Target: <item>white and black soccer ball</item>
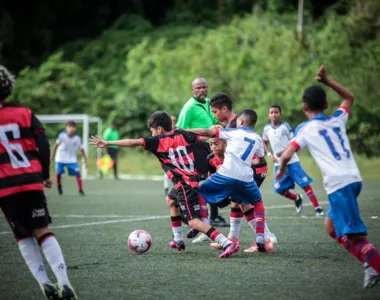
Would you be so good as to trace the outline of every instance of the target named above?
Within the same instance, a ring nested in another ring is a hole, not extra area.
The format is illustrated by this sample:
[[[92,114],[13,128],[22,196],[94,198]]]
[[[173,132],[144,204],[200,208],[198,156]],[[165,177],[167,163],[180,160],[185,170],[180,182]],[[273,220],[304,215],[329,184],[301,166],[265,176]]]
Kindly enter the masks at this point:
[[[140,254],[144,253],[148,251],[152,245],[152,239],[149,233],[144,230],[135,230],[129,235],[128,240],[128,245],[131,250],[132,251],[136,253]]]

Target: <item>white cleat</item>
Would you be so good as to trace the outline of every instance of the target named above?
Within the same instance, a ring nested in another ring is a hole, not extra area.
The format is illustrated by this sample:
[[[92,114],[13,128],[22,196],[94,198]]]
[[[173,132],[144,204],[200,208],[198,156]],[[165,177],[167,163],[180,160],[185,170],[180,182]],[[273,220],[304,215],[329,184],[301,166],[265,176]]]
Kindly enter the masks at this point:
[[[272,243],[273,244],[278,244],[278,240],[276,236],[272,233],[269,234],[269,239]]]
[[[380,280],[380,274],[379,274],[371,267],[366,263],[364,265],[364,288],[373,288]]]
[[[318,217],[323,217],[325,215],[323,209],[321,207],[317,207],[315,210],[317,218]]]
[[[209,242],[211,241],[207,235],[203,233],[198,237],[196,238],[192,241],[193,244],[205,242]]]
[[[303,196],[301,194],[297,194],[297,200],[295,200],[296,211],[298,215],[299,214],[302,212],[303,208],[302,201],[303,203]]]

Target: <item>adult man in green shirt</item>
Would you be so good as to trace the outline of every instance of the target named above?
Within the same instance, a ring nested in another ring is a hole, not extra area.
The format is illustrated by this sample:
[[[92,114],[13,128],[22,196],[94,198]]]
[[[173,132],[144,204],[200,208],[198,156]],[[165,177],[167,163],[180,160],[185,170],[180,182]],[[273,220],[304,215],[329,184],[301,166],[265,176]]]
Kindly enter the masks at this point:
[[[111,141],[120,140],[120,133],[115,122],[113,122],[112,124],[111,122],[111,127],[107,128],[103,133],[103,139],[107,141]],[[106,150],[104,150],[105,154],[109,154],[113,161],[113,167],[114,175],[115,179],[118,179],[117,170],[117,162],[118,150],[118,146],[108,146],[107,148],[103,148]]]
[[[204,128],[209,128],[214,125],[218,124],[218,121],[214,118],[209,104],[210,100],[207,98],[208,92],[208,86],[206,80],[199,76],[192,81],[192,97],[185,103],[180,112],[176,125],[177,128],[185,129]],[[193,152],[196,156],[195,160],[197,164],[196,166],[200,173],[207,174],[208,172],[208,167],[207,156],[210,152],[209,147],[202,144],[196,144],[192,147],[198,148]],[[210,205],[211,210],[210,217],[210,222],[212,226],[230,226],[218,213],[218,205]]]

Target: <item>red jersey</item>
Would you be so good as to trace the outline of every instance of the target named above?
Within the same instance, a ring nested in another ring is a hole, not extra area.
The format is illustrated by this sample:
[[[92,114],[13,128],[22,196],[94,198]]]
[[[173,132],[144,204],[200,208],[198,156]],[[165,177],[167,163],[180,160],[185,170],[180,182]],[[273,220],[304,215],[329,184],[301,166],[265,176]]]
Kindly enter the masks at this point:
[[[0,103],[0,198],[13,194],[28,191],[44,190],[41,165],[39,155],[34,136],[44,130],[39,120],[35,117],[30,109],[26,107],[9,104]]]
[[[257,164],[253,166],[255,176],[256,175],[260,175],[260,174],[268,172],[268,167],[266,161],[265,163],[259,164]],[[226,128],[237,128],[237,115],[234,114],[233,118],[230,120],[226,126]],[[253,160],[258,158],[259,157],[256,154],[253,156]]]
[[[208,161],[209,173],[212,174],[216,173],[218,167],[222,165],[224,160],[220,158],[214,154],[212,153],[207,157]]]
[[[174,131],[166,134],[141,139],[144,143],[144,148],[154,154],[159,160],[164,171],[174,184],[181,182],[189,185],[194,188],[199,187],[199,173],[195,166],[195,161],[193,149],[190,145],[197,142],[200,136],[190,132],[185,131],[181,129],[178,129]]]

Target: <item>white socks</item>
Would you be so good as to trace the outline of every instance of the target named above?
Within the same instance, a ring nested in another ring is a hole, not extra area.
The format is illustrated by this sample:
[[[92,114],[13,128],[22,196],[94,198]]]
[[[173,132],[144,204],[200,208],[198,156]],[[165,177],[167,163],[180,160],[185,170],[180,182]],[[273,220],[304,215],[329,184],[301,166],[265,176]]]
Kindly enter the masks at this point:
[[[244,217],[239,218],[231,217],[230,218],[230,232],[228,236],[228,238],[229,238],[233,240],[238,240],[239,238],[240,233],[241,223]]]

